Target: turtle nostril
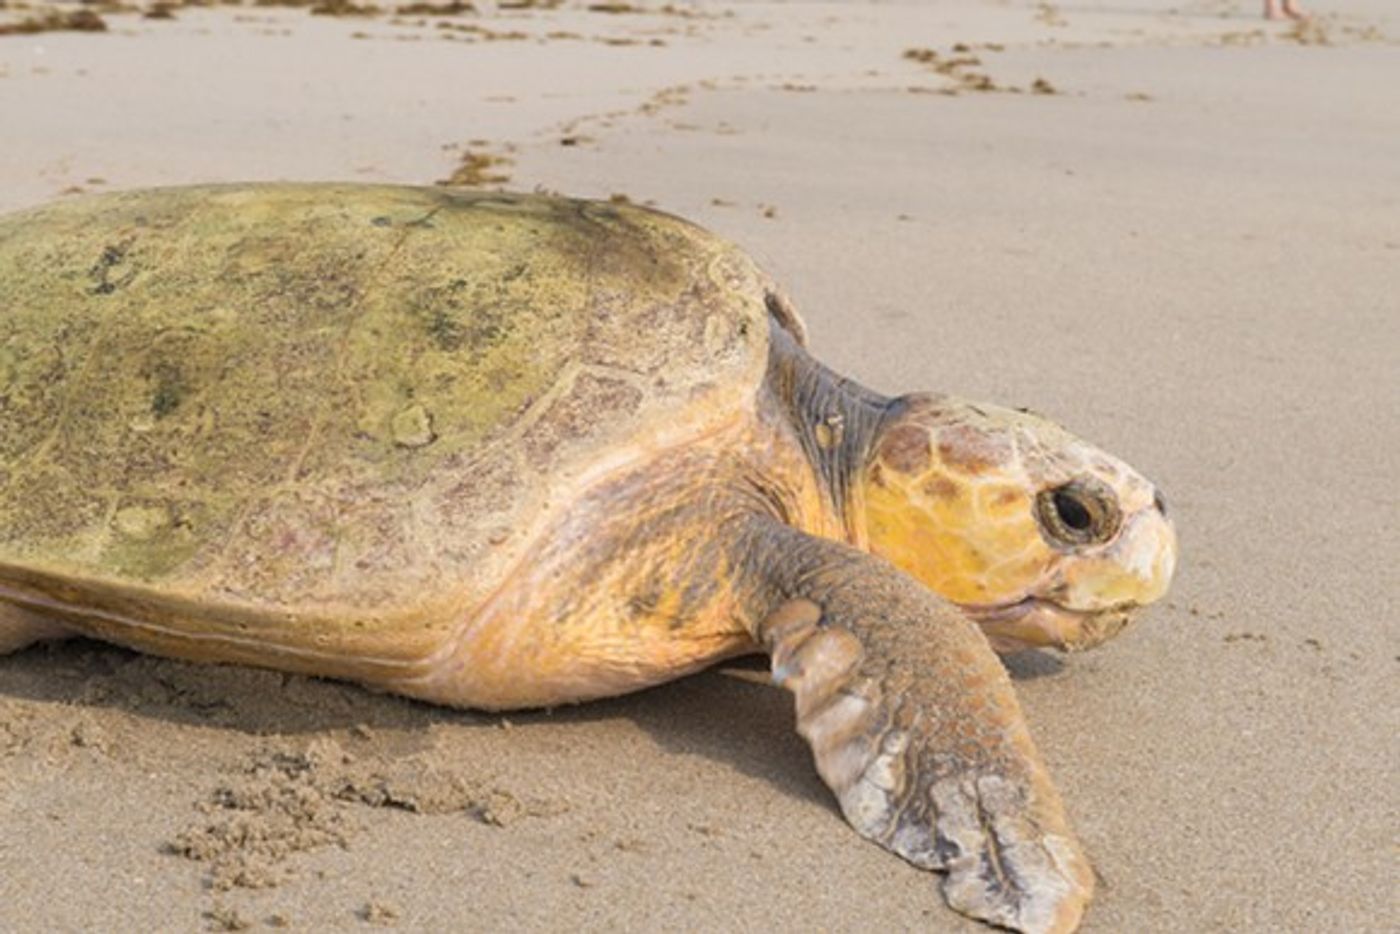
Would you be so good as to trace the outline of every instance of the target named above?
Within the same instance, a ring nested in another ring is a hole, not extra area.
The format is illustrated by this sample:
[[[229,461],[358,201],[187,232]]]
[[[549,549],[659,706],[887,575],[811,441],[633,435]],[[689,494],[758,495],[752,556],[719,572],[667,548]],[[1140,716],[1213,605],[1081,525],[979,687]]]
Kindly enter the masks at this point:
[[[1154,490],[1154,494],[1153,501],[1156,508],[1164,518],[1167,514],[1167,507],[1165,499],[1159,490]]]

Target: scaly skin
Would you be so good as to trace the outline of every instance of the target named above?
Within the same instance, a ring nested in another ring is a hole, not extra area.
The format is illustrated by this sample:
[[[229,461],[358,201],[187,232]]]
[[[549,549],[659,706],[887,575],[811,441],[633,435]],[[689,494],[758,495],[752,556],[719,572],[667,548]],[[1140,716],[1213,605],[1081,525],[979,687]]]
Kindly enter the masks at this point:
[[[834,791],[849,822],[861,834],[922,868],[946,871],[944,893],[952,908],[1000,926],[1026,931],[1063,931],[1075,928],[1093,891],[1093,871],[1067,824],[1061,802],[1032,743],[1008,678],[974,625],[898,572],[833,543],[792,543],[817,552],[787,566],[815,564],[823,569],[790,589],[805,595],[783,604],[759,625],[760,636],[773,655],[775,680],[795,693],[799,731],[812,745],[819,773]]]
[[[758,647],[772,654],[775,681],[796,694],[798,729],[812,744],[818,768],[856,831],[922,868],[944,871],[947,902],[972,917],[1023,931],[1072,931],[1091,897],[1094,878],[1026,728],[1009,680],[973,615],[981,615],[1003,644],[1036,640],[1083,644],[1116,631],[1132,607],[1162,593],[1174,562],[1174,538],[1150,485],[1129,468],[1037,418],[926,396],[887,401],[837,379],[779,335],[758,416],[589,491],[501,592],[417,677],[388,684],[393,690],[440,702],[498,707],[549,704],[635,689]],[[897,490],[957,471],[1031,509],[1038,490],[1088,476],[1115,492],[1121,531],[1105,542],[1056,549],[1032,518],[1015,518],[996,496],[941,491],[928,497],[909,495],[903,512],[889,505]],[[994,618],[997,605],[1046,601],[1025,613],[1036,625]],[[943,547],[901,571],[897,559],[915,554],[909,536]],[[1005,448],[1007,457],[974,466],[969,451],[985,444]],[[936,592],[938,586],[978,599],[972,615]],[[948,551],[962,556],[959,575],[942,572]]]
[[[1135,608],[1154,602],[1165,592],[1174,570],[1175,537],[1156,489],[1135,471],[1042,419],[1023,413],[936,395],[916,395],[899,400],[900,416],[880,438],[860,489],[873,550],[978,618],[995,646],[1003,650],[1049,645],[1064,649],[1089,648],[1122,631]],[[1106,541],[1059,546],[1040,532],[1036,496],[1078,478],[1088,478],[1094,489],[1110,496],[1120,529]]]
[[[855,830],[918,866],[946,872],[945,897],[958,911],[1026,932],[1073,930],[1092,894],[1092,877],[993,650],[1032,645],[1087,647],[1119,631],[1133,610],[1161,596],[1173,572],[1176,540],[1154,487],[1125,465],[1035,416],[928,394],[888,400],[830,373],[800,347],[800,320],[735,250],[662,216],[535,198],[424,195],[407,189],[290,188],[177,192],[162,203],[215,209],[244,222],[240,198],[329,225],[350,244],[385,242],[369,276],[355,263],[321,270],[322,256],[268,222],[253,242],[234,235],[232,281],[262,283],[293,320],[323,295],[326,277],[364,289],[368,304],[325,302],[369,350],[393,336],[414,353],[429,347],[395,316],[406,282],[492,252],[491,224],[531,237],[516,256],[543,258],[538,280],[510,265],[500,282],[582,296],[559,305],[522,297],[522,316],[589,303],[559,320],[581,331],[578,353],[523,411],[488,450],[505,467],[487,473],[470,437],[439,439],[449,418],[476,418],[444,395],[434,421],[388,419],[380,448],[337,403],[355,342],[327,366],[311,361],[297,370],[317,391],[276,397],[298,418],[303,400],[318,406],[305,434],[285,419],[276,438],[298,449],[285,482],[298,481],[319,450],[308,438],[338,437],[350,451],[319,462],[317,530],[295,524],[296,511],[238,520],[243,603],[227,600],[224,551],[184,579],[186,557],[156,551],[186,532],[152,504],[87,506],[39,482],[53,475],[78,490],[84,477],[52,464],[101,463],[104,430],[133,445],[160,425],[96,418],[87,433],[70,424],[85,408],[62,407],[55,428],[41,399],[27,410],[36,441],[15,446],[15,475],[66,508],[98,570],[64,575],[65,550],[40,502],[23,498],[36,534],[9,527],[17,560],[0,564],[0,653],[76,631],[161,654],[339,676],[439,703],[497,709],[561,704],[640,689],[744,652],[769,651],[776,681],[795,693],[798,726]],[[141,238],[162,236],[145,222],[87,271],[93,303],[122,310],[123,341],[144,348],[143,315],[180,317],[163,299],[149,306],[121,290],[175,288]],[[204,439],[214,416],[262,416],[254,407],[216,406],[153,365],[132,398]],[[335,562],[317,570],[319,539],[338,529],[383,533],[376,560],[441,557],[430,567]],[[425,319],[443,355],[434,390],[449,395],[474,373],[452,330]],[[0,359],[0,374],[23,395],[47,391],[63,361]],[[663,319],[674,332],[656,341],[645,379],[629,358],[629,322]],[[517,515],[544,516],[539,527],[494,527],[477,488],[515,496]],[[569,478],[523,485],[555,502],[535,510],[511,484],[528,455]],[[13,272],[40,304],[16,306],[22,328],[49,326],[55,288]],[[219,308],[198,344],[204,362],[222,360]],[[113,529],[143,545],[140,567],[105,548]],[[172,447],[215,465],[203,479],[221,488],[216,445]],[[12,227],[12,270],[22,270],[28,241]],[[767,374],[757,387],[742,381],[764,364],[747,351],[767,346]],[[130,463],[186,479],[178,460]],[[636,414],[661,399],[675,402],[669,418]],[[382,507],[374,523],[351,511],[369,497]],[[248,253],[247,243],[288,254],[275,264]],[[383,199],[413,207],[404,217],[378,213]],[[444,597],[417,609],[419,581]],[[343,472],[357,450],[364,457],[352,488]],[[188,378],[215,387],[213,362]],[[242,324],[238,339],[260,340],[267,330]],[[515,339],[522,348],[550,332],[543,326]],[[710,354],[679,368],[668,353]],[[343,199],[348,210],[320,212],[320,199]],[[37,540],[49,550],[40,562],[25,556]],[[319,586],[347,604],[318,603]],[[425,371],[418,365],[385,374],[395,379]],[[666,380],[667,359],[689,385]],[[383,468],[385,452],[410,466]],[[177,240],[199,254],[204,238]],[[458,572],[481,586],[456,589]],[[111,278],[139,260],[143,272]],[[180,363],[178,347],[155,362]]]
[[[1150,485],[1125,466],[1041,420],[942,398],[882,399],[830,375],[779,331],[758,408],[702,440],[606,477],[587,491],[447,642],[407,672],[361,671],[357,679],[388,690],[450,705],[501,709],[553,705],[618,694],[675,678],[736,654],[764,650],[772,654],[775,681],[796,694],[798,729],[811,744],[818,767],[856,831],[922,868],[944,871],[948,904],[972,917],[1024,931],[1072,931],[1092,894],[1092,874],[1028,733],[1007,676],[973,617],[993,618],[997,604],[1080,599],[1059,642],[1115,630],[1092,623],[1161,594],[1172,567],[1175,544]],[[1056,549],[1026,515],[1039,491],[1088,472],[1117,491],[1123,531],[1101,546]],[[14,612],[0,616],[0,643],[57,635],[51,619]],[[202,655],[293,668],[277,655],[249,659],[236,648],[210,643]],[[1012,452],[999,461],[974,462],[969,450],[991,447]],[[1015,623],[988,622],[1008,645]],[[946,598],[975,596],[974,615]],[[82,617],[58,612],[77,629],[92,632]],[[961,573],[944,573],[954,559]]]

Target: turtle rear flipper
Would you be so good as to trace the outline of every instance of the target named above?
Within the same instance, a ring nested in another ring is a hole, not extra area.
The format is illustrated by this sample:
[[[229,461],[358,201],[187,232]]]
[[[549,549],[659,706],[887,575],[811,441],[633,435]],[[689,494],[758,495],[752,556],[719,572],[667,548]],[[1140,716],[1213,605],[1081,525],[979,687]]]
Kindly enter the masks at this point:
[[[33,643],[44,640],[68,638],[76,634],[69,629],[40,615],[0,600],[0,656],[20,650]]]
[[[775,681],[795,693],[799,732],[811,743],[819,773],[836,794],[845,816],[858,832],[920,867],[945,872],[944,893],[949,905],[964,914],[1015,930],[1040,933],[1075,929],[1093,890],[1093,872],[1067,824],[1059,798],[1034,747],[1005,671],[975,623],[886,563],[849,548],[781,528],[771,532],[784,540],[772,584],[786,600],[758,626],[757,636],[771,653]]]

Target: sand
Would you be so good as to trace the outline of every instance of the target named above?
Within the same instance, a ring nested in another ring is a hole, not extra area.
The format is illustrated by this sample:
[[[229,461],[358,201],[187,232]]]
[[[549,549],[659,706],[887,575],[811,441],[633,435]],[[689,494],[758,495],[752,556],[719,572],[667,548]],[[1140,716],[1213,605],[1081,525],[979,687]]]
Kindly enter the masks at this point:
[[[0,35],[0,210],[90,191],[199,180],[339,178],[427,183],[447,178],[657,203],[740,241],[792,291],[824,360],[882,391],[935,388],[1044,410],[1143,469],[1165,489],[1182,538],[1182,568],[1172,594],[1118,641],[1074,658],[1034,652],[1010,661],[1026,711],[1101,879],[1085,931],[1394,930],[1399,751],[1396,470],[1400,470],[1400,11],[1388,0],[1314,0],[1319,20],[1307,30],[1260,21],[1255,0],[1089,0],[1071,5],[999,0],[936,3],[729,3],[607,15],[580,4],[446,16],[326,16],[277,7],[176,8],[169,20],[101,10],[107,31]],[[79,641],[0,658],[0,931],[398,928],[403,930],[980,930],[943,907],[936,879],[857,839],[841,820],[791,725],[790,699],[744,662],[625,699],[507,718],[431,708],[340,684],[245,669],[194,667]],[[0,24],[43,15],[10,2]]]

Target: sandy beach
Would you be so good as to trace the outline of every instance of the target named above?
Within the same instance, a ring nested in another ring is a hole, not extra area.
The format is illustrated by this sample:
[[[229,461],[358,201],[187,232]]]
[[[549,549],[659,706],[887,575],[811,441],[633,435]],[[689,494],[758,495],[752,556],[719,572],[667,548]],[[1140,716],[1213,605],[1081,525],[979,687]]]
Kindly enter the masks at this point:
[[[1041,410],[1138,467],[1164,489],[1182,541],[1175,589],[1121,638],[1085,655],[1028,652],[1007,660],[1032,727],[1100,879],[1086,932],[1393,931],[1400,912],[1400,679],[1400,501],[1400,9],[1390,0],[1314,0],[1311,24],[1264,22],[1256,0],[1150,0],[607,4],[478,2],[476,12],[372,10],[339,0],[318,7],[0,3],[0,211],[120,188],[202,181],[323,179],[470,184],[632,199],[688,217],[744,246],[793,295],[823,361],[881,392],[935,389]],[[937,879],[860,840],[844,823],[760,658],[622,699],[507,717],[439,709],[332,682],[232,667],[199,667],[78,640],[0,657],[0,931],[345,930],[986,930],[945,908]]]

